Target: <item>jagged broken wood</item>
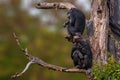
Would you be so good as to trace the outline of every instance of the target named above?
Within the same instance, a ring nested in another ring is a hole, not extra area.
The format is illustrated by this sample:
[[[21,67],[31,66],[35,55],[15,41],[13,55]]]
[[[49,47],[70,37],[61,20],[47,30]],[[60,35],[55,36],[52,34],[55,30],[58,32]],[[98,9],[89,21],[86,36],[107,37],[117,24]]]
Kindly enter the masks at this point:
[[[49,64],[38,58],[33,56],[30,54],[29,53],[27,48],[23,49],[25,48],[22,48],[20,42],[15,33],[13,33],[13,34],[18,46],[19,46],[21,50],[26,56],[29,60],[29,61],[26,66],[24,70],[23,71],[12,76],[12,78],[16,78],[23,75],[28,69],[29,68],[31,64],[37,64],[45,68],[51,69],[51,70],[63,72],[74,73],[86,73],[86,70],[75,68],[68,68],[70,69],[66,68],[65,68],[58,66],[50,64]]]
[[[54,3],[42,2],[43,3],[39,2],[41,3],[36,3],[35,7],[38,9],[68,9],[68,10],[72,8],[74,8],[76,7],[72,4],[68,2],[52,2]]]

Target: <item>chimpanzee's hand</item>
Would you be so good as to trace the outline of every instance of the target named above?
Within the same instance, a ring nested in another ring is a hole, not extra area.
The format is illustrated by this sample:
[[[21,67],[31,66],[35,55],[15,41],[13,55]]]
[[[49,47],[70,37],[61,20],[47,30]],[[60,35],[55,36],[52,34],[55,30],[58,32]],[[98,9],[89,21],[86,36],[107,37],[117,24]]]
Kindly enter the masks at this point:
[[[64,23],[63,25],[64,29],[67,25],[68,27],[69,21],[68,21]]]

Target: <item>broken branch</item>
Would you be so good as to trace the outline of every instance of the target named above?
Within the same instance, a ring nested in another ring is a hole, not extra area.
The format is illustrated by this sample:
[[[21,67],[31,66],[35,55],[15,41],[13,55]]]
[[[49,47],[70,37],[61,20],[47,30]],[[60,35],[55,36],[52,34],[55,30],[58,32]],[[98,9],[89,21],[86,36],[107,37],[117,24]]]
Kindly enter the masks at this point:
[[[13,33],[13,34],[18,46],[20,47],[21,51],[23,51],[26,56],[29,60],[29,61],[26,66],[24,70],[23,71],[12,76],[12,78],[16,78],[23,75],[28,69],[30,66],[30,65],[34,63],[35,64],[37,64],[45,68],[51,69],[51,70],[63,72],[76,73],[86,73],[86,70],[82,69],[74,68],[68,68],[70,69],[66,68],[65,68],[58,66],[50,64],[47,63],[40,59],[38,59],[38,58],[31,55],[29,53],[27,48],[23,49],[21,46],[20,42],[15,33]]]
[[[43,3],[36,3],[36,8],[41,9],[68,9],[68,10],[72,8],[74,8],[76,7],[72,4],[68,2],[55,2],[51,3],[45,2],[41,2]]]

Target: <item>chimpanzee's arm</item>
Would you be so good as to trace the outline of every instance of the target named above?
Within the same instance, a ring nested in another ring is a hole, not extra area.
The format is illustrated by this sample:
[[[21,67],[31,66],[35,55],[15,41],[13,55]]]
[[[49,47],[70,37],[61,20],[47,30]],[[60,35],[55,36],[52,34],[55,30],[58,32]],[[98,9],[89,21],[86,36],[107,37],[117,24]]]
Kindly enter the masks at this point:
[[[63,24],[64,27],[69,26],[74,26],[75,22],[75,15],[73,11],[71,10],[67,13],[67,17],[69,20]]]
[[[75,16],[75,12],[71,9],[67,14],[67,16],[69,20],[71,26],[74,26],[75,24],[76,17]]]

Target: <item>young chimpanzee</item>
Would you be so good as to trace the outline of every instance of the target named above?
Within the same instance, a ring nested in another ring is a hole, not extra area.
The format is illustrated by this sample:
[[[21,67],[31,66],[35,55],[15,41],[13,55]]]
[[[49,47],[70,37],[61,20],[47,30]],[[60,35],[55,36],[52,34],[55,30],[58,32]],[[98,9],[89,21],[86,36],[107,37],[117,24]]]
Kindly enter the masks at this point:
[[[71,8],[68,12],[67,14],[69,21],[68,21],[64,23],[64,27],[68,26],[67,27],[67,28],[69,36],[65,37],[69,40],[72,40],[70,39],[74,40],[74,36],[78,36],[78,37],[82,35],[85,28],[85,23],[86,23],[85,19],[85,15],[79,10],[76,8]]]
[[[93,55],[89,44],[88,41],[81,39],[79,39],[79,40],[75,42],[74,46],[72,47],[71,56],[71,57],[73,60],[74,65],[76,68],[89,70],[90,68],[91,70],[92,65],[92,61]]]

